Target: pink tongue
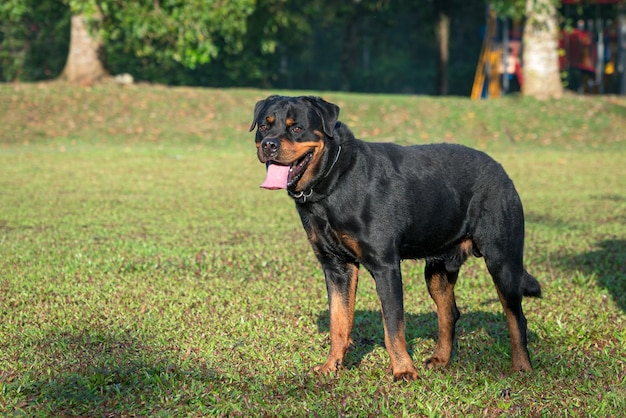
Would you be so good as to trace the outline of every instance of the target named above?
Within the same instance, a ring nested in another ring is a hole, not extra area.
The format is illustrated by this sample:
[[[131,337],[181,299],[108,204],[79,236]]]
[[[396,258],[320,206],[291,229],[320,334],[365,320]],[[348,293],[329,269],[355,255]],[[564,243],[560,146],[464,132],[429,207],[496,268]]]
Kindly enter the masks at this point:
[[[288,175],[290,168],[289,166],[286,166],[274,164],[269,164],[264,182],[259,187],[272,190],[283,189],[287,188]]]

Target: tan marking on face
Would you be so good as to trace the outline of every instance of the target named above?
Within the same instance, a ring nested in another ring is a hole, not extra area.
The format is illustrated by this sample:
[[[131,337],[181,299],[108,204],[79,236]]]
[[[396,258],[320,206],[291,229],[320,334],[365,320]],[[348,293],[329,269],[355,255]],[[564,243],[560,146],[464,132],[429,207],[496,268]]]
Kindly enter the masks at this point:
[[[304,190],[306,185],[311,181],[315,172],[325,145],[324,141],[309,141],[311,142],[293,143],[289,143],[283,142],[281,154],[281,163],[289,164],[301,158],[308,152],[312,152],[312,157],[302,176],[296,185],[296,191]]]
[[[292,118],[287,118],[285,122],[287,127],[293,126],[295,124],[295,120]]]
[[[324,139],[325,137],[325,136],[322,132],[318,130],[314,130],[313,133],[321,139]]]
[[[280,155],[278,156],[277,161],[282,164],[291,164],[301,158],[307,153],[314,149],[318,148],[323,145],[319,141],[301,142],[292,142],[286,139],[281,139]]]
[[[270,124],[275,122],[275,117],[271,115],[269,116],[267,116],[266,119],[267,122],[270,123]]]

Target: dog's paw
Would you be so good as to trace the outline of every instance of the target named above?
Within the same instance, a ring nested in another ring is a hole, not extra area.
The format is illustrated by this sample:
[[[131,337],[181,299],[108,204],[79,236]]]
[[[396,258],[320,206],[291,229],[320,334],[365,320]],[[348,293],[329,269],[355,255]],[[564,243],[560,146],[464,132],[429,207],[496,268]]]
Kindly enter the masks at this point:
[[[417,369],[413,368],[409,370],[395,371],[393,373],[394,377],[394,381],[408,381],[406,382],[414,381],[418,378],[418,374]]]
[[[432,369],[440,367],[447,367],[449,364],[449,360],[442,359],[438,356],[434,356],[424,361],[424,366],[428,369]]]
[[[515,372],[533,372],[533,369],[529,362],[525,362],[513,363],[512,370]]]
[[[329,359],[323,364],[317,365],[312,368],[312,371],[319,374],[327,374],[335,372],[341,367],[341,362],[338,360],[333,359]]]

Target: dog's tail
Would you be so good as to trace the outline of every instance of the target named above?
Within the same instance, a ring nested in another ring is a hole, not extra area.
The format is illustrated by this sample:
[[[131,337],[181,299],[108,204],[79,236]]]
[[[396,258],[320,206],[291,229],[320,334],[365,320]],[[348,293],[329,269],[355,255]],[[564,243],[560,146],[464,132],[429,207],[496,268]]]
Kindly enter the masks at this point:
[[[524,296],[541,298],[542,292],[541,287],[539,283],[536,278],[531,275],[524,269],[524,273],[522,277],[522,291]]]

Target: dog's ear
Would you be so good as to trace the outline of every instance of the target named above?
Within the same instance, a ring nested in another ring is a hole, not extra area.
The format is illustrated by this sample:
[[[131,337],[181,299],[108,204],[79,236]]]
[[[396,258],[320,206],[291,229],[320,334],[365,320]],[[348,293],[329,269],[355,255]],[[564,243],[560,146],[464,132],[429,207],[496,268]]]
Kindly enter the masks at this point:
[[[311,103],[322,120],[323,128],[324,133],[329,137],[333,137],[333,132],[338,119],[340,108],[336,105],[332,103],[326,101],[319,97],[311,96],[302,97]]]
[[[250,126],[249,130],[250,132],[255,129],[259,117],[261,112],[267,103],[278,96],[277,95],[273,95],[257,102],[254,109],[254,113],[253,120]]]

